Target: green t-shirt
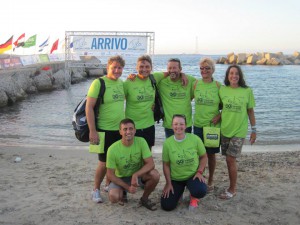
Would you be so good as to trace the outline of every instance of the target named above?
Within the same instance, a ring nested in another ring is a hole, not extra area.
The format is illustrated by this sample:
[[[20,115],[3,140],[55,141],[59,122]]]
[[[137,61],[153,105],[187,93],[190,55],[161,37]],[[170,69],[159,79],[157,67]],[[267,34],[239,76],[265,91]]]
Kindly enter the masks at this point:
[[[202,141],[199,137],[193,134],[186,133],[186,138],[180,142],[175,140],[173,134],[171,137],[167,138],[163,145],[162,158],[163,162],[169,162],[170,164],[171,175],[171,179],[177,181],[181,181],[186,180],[195,175],[196,172],[199,166],[199,156],[206,154],[206,151]]]
[[[248,114],[247,110],[255,107],[255,102],[253,93],[251,88],[241,88],[243,87],[236,88],[232,88],[228,86],[222,86],[219,92],[220,98],[223,104],[222,114],[221,131],[222,135],[229,138],[234,137],[245,138],[247,134],[248,128]]]
[[[134,137],[134,143],[128,147],[123,145],[121,140],[118,141],[111,145],[108,150],[107,157],[106,167],[110,169],[115,169],[115,175],[118,177],[130,177],[134,173],[140,169],[144,165],[143,160],[152,156],[152,155],[145,139],[140,137]]]
[[[134,81],[126,80],[124,83],[124,90],[126,98],[126,107],[125,114],[126,118],[130,118],[130,119],[134,120],[136,129],[142,129],[147,128],[154,125],[154,120],[152,107],[153,107],[155,96],[155,89],[152,87],[150,79],[142,80],[137,77]]]
[[[165,116],[163,123],[163,127],[170,129],[172,129],[172,119],[174,114],[185,114],[187,122],[187,127],[192,126],[192,107],[191,103],[192,97],[192,89],[195,78],[191,76],[187,75],[188,81],[188,85],[183,87],[181,79],[175,82],[174,82],[168,77],[161,80],[158,84],[158,88],[160,92],[162,102],[164,110]]]
[[[194,120],[194,125],[197,127],[206,127],[211,125],[211,121],[215,116],[219,114],[219,106],[220,102],[219,93],[219,87],[221,87],[221,83],[220,85],[219,81],[217,86],[217,81],[214,81],[210,83],[206,83],[201,79],[202,80],[195,81],[193,86],[194,88],[193,92],[194,92],[195,109]],[[220,127],[220,123],[219,122],[216,126],[216,127]]]
[[[124,96],[123,81],[119,79],[117,80],[112,80],[104,76],[103,78],[106,87],[104,95],[104,104],[101,103],[99,113],[97,116],[98,120],[97,127],[98,129],[111,130],[119,130],[119,124],[121,120],[125,118],[124,111],[124,101],[125,97]],[[92,83],[88,91],[87,96],[94,98],[98,98],[99,93],[101,84],[99,79],[95,79]]]

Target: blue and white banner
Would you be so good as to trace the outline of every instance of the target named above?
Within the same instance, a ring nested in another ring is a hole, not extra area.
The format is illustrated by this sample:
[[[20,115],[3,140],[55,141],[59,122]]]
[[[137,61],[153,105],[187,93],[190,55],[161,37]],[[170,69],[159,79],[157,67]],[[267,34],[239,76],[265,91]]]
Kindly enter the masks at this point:
[[[147,37],[141,36],[73,36],[73,52],[93,52],[95,55],[95,52],[100,55],[107,55],[118,54],[125,55],[123,54],[130,55],[138,55],[147,53]]]

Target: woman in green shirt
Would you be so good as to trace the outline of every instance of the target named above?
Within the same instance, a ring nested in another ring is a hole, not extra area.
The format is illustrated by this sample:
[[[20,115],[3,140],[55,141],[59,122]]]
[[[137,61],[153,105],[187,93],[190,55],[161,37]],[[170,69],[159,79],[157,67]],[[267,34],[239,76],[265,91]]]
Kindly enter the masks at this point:
[[[197,208],[198,204],[199,198],[203,198],[206,194],[207,188],[203,174],[207,161],[207,157],[205,148],[200,138],[194,134],[186,133],[186,119],[185,115],[175,114],[172,120],[172,127],[175,134],[166,139],[163,145],[163,151],[162,155],[163,165],[163,170],[166,181],[161,198],[161,206],[163,210],[170,211],[175,209],[186,187],[190,193],[190,200],[189,209]]]
[[[236,159],[240,156],[243,144],[248,131],[248,117],[252,128],[250,139],[250,144],[254,143],[256,139],[256,129],[255,125],[256,123],[254,113],[255,102],[253,93],[251,88],[249,88],[246,84],[242,70],[238,65],[230,65],[227,70],[224,81],[225,86],[222,86],[219,93],[223,106],[221,117],[222,117],[221,128],[221,145],[222,155],[226,155],[226,161],[229,175],[230,185],[220,196],[221,199],[230,199],[236,195],[237,185],[237,166]]]
[[[219,89],[221,85],[221,83],[213,79],[213,74],[215,70],[215,64],[212,58],[202,58],[199,63],[200,67],[200,71],[202,78],[194,82],[193,88],[193,92],[195,104],[194,125],[193,129],[195,134],[200,137],[204,143],[203,131],[203,127],[212,127],[210,126],[220,127],[220,120],[221,116],[219,111],[220,107]],[[206,147],[206,150],[208,158],[209,177],[207,182],[208,188],[208,192],[214,191],[213,178],[214,173],[216,166],[216,158],[215,154],[220,152],[220,146],[216,147]]]

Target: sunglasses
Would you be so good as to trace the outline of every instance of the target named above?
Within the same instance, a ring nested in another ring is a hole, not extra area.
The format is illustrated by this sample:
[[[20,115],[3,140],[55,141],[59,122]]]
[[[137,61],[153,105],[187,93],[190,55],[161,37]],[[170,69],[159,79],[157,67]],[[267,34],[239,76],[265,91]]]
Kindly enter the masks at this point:
[[[200,67],[200,69],[201,71],[205,69],[206,70],[210,70],[212,68],[210,67]]]

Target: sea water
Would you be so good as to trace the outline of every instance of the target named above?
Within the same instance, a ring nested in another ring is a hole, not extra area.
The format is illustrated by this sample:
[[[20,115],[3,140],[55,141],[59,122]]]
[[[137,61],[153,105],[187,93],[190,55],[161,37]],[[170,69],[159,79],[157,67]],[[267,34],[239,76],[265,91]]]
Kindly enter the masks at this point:
[[[88,146],[88,144],[79,142],[75,137],[71,122],[74,109],[78,103],[85,95],[93,79],[90,79],[83,82],[72,85],[68,90],[57,90],[50,92],[44,92],[31,95],[26,99],[11,106],[0,109],[0,143],[4,145],[37,145],[82,146]],[[257,145],[263,145],[300,144],[300,66],[293,65],[275,66],[245,65],[241,65],[247,83],[253,90],[256,102],[255,112],[257,132]],[[199,80],[200,76],[198,61],[203,55],[156,55],[153,57],[154,65],[154,71],[166,71],[167,65],[167,60],[172,57],[178,57],[182,62],[183,72],[192,75]],[[135,67],[136,59],[128,59],[122,77],[123,81],[129,73],[136,73]],[[214,78],[223,83],[225,72],[228,65],[217,64]],[[156,144],[161,145],[164,140],[164,132],[162,127],[162,123],[156,125]],[[217,59],[220,56],[210,56]],[[250,144],[246,140],[246,144]]]

